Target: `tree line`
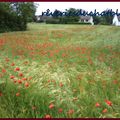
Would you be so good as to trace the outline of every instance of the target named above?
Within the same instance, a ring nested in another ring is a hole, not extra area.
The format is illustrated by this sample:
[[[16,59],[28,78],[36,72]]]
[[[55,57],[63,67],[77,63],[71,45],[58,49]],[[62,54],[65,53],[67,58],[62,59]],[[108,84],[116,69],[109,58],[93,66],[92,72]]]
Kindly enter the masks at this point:
[[[66,15],[62,16],[61,15],[62,12],[58,10],[55,10],[52,14],[52,19],[49,19],[45,22],[50,23],[57,23],[55,24],[60,23],[61,24],[74,23],[78,23],[79,19],[79,16],[76,15],[75,17],[74,13],[78,13],[79,11],[79,9],[71,8],[69,9],[67,9],[66,8],[65,13],[69,15],[70,16],[64,16]],[[103,11],[106,15],[100,16],[93,16],[93,21],[95,25],[99,24],[104,25],[111,25],[112,23],[113,17],[111,9],[107,9]],[[86,12],[84,9],[83,12]],[[44,21],[40,21],[38,22],[42,22]]]
[[[36,9],[36,5],[32,2],[0,2],[0,32],[16,31],[22,31],[27,29],[27,23],[34,20]]]

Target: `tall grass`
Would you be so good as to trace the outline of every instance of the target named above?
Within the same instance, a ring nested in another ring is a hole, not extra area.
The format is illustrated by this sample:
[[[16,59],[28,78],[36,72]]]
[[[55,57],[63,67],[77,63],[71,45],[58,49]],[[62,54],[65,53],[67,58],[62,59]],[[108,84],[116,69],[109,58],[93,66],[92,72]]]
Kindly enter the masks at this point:
[[[50,118],[48,117],[56,118],[74,118],[87,117],[104,118],[108,117],[115,118],[120,118],[119,108],[120,104],[120,67],[120,56],[119,27],[109,26],[90,26],[84,25],[80,26],[74,25],[56,25],[34,24],[29,24],[29,29],[25,32],[15,32],[0,34],[0,118]]]

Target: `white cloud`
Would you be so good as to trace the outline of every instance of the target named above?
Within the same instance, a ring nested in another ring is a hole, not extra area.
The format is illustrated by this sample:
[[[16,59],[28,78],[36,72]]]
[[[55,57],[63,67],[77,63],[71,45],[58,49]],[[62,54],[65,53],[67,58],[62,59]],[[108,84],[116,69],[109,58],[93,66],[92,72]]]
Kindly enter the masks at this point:
[[[37,9],[36,14],[37,15],[41,15],[41,13],[46,11],[48,9],[52,12],[56,9],[63,11],[66,9],[73,8],[79,9],[83,9],[89,11],[94,11],[95,9],[99,12],[100,12],[108,8],[113,9],[111,10],[116,11],[117,8],[120,12],[119,6],[120,8],[120,2],[34,2],[40,5],[39,6]]]

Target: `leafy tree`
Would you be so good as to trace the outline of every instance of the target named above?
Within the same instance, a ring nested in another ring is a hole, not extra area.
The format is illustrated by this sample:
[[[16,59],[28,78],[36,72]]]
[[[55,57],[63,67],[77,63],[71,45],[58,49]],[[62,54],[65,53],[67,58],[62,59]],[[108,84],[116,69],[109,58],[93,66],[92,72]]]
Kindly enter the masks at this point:
[[[18,16],[22,16],[24,20],[29,21],[31,21],[32,20],[34,16],[36,11],[36,7],[37,7],[34,3],[30,2],[12,2],[11,4],[13,12]]]
[[[67,10],[67,8],[65,12],[66,12],[66,15],[61,17],[59,17],[60,23],[74,23],[79,21],[79,16],[77,16],[74,14],[78,12],[78,10],[74,8],[71,8]]]
[[[105,15],[103,17],[102,15],[104,22],[105,20],[105,23],[109,25],[112,24],[113,17],[111,9],[108,9],[104,11]]]
[[[93,16],[93,21],[95,25],[102,23],[101,22],[101,17],[99,16]]]
[[[111,9],[107,9],[102,12],[104,14],[100,16],[95,16],[93,17],[94,23],[95,24],[109,25],[113,24],[112,23],[113,17]]]
[[[28,2],[1,2],[0,5],[0,32],[15,31],[26,30],[27,26],[27,22],[32,21],[35,14],[36,8],[35,4],[31,2],[32,3]]]

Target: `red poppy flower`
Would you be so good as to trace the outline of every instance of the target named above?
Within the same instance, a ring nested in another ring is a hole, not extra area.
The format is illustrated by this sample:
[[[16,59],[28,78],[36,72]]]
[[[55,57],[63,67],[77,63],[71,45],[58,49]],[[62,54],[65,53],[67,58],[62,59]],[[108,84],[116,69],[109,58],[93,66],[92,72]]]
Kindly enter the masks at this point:
[[[17,94],[16,92],[16,96],[20,96],[20,95],[19,91]]]
[[[94,105],[97,107],[100,107],[100,104],[98,102]]]
[[[19,76],[22,77],[23,75],[23,73],[19,73]]]
[[[63,83],[62,82],[59,84],[61,88],[62,86],[63,88]]]
[[[51,116],[47,114],[46,116],[45,114],[45,118],[51,118]]]
[[[0,91],[0,97],[3,95]]]
[[[70,115],[74,113],[74,110],[72,109],[68,111],[69,116]]]
[[[22,80],[18,80],[18,83],[21,84],[22,84]]]
[[[50,80],[48,80],[48,83],[52,81]]]
[[[18,80],[14,80],[14,83],[18,82],[16,81]]]
[[[108,100],[105,100],[106,104],[110,106],[112,106],[112,102]]]
[[[12,74],[10,77],[10,79],[14,79],[15,78]]]
[[[29,87],[29,83],[27,81],[25,84],[25,87]]]
[[[113,84],[118,84],[118,81],[117,80],[113,80]]]
[[[63,52],[62,57],[65,57],[67,55],[64,53]]]
[[[8,58],[4,59],[7,61],[5,62],[9,62],[9,59]]]
[[[50,109],[54,108],[54,104],[52,102],[49,106]]]
[[[14,69],[16,70],[14,71],[20,71],[20,68],[18,67]]]
[[[1,72],[6,73],[6,70],[4,69],[1,70],[3,71]]]
[[[12,63],[11,66],[14,66],[16,64]]]
[[[60,113],[64,110],[62,108],[59,108],[58,112]]]
[[[26,78],[22,78],[23,81],[26,81],[28,79]]]
[[[105,109],[101,112],[105,113],[109,110]]]
[[[63,60],[59,60],[60,64],[62,61]]]

